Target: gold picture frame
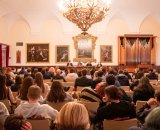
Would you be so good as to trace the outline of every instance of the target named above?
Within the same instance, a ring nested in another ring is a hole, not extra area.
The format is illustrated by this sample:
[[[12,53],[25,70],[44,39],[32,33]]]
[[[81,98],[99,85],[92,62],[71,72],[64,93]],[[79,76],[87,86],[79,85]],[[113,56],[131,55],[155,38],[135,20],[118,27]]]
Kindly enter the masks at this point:
[[[113,58],[112,47],[111,45],[101,45],[100,48],[100,62],[103,63],[112,63],[113,62]]]
[[[74,46],[76,50],[76,57],[73,61],[77,62],[79,61],[84,62],[88,62],[88,61],[92,62],[96,62],[96,59],[94,59],[94,55],[95,43],[97,39],[97,37],[95,36],[90,35],[92,34],[80,34],[78,35],[74,37],[73,36]]]
[[[56,52],[55,57],[56,55],[55,60],[56,58],[56,63],[67,63],[69,60],[69,45],[56,45]]]
[[[27,50],[26,48],[27,54],[26,52],[27,56],[26,58],[27,62],[28,63],[49,63],[49,52],[50,54],[49,47],[49,43],[28,43],[26,44],[27,48],[26,46]]]

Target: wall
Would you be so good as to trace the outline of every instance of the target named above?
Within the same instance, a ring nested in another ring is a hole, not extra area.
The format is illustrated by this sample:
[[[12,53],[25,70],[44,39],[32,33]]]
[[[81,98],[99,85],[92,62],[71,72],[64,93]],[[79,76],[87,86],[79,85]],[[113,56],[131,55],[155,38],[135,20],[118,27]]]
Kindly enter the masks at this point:
[[[28,14],[26,12],[22,14],[17,13],[11,14],[7,12],[0,16],[0,42],[10,44],[10,56],[9,65],[14,66],[27,66],[25,65],[31,66],[37,65],[41,66],[50,65],[66,65],[64,64],[55,64],[55,49],[56,45],[70,45],[70,59],[72,60],[75,58],[76,54],[72,37],[77,35],[81,33],[80,29],[68,21],[59,14],[59,12],[54,11],[47,14],[36,15],[31,12]],[[160,53],[158,50],[160,50],[160,19],[158,14],[157,16],[157,12],[153,13],[149,10],[142,9],[142,12],[139,13],[140,9],[138,10],[130,10],[126,8],[123,8],[124,10],[119,11],[113,7],[113,11],[109,13],[107,17],[101,22],[94,25],[90,28],[88,32],[93,35],[97,36],[98,38],[96,42],[96,47],[94,52],[94,56],[98,63],[100,59],[100,45],[113,45],[113,63],[106,63],[103,65],[118,65],[118,47],[117,38],[119,35],[130,34],[134,33],[137,34],[152,34],[157,36],[156,44],[157,48],[157,53],[156,65],[160,65]],[[50,44],[50,62],[45,64],[41,63],[36,64],[26,63],[26,43],[43,43],[47,43],[46,42]],[[22,54],[21,63],[16,63],[16,50],[21,50]],[[17,47],[15,42],[22,42],[25,44],[21,47]],[[148,0],[148,3],[145,7],[149,6],[150,2]],[[122,7],[119,8],[122,9]]]

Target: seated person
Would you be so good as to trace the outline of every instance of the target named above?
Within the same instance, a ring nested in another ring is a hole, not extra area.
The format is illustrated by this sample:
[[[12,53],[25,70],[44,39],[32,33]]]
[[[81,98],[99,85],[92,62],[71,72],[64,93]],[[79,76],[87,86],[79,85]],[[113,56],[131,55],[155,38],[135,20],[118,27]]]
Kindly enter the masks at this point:
[[[53,103],[68,101],[73,101],[73,97],[69,94],[65,92],[63,87],[61,83],[62,82],[57,81],[53,81],[50,92],[49,92],[47,97],[46,100],[50,102],[55,102]]]
[[[55,121],[57,130],[89,130],[90,126],[90,124],[88,112],[85,106],[82,104],[74,102],[70,102],[64,105],[56,118],[56,121]]]
[[[78,65],[79,67],[84,65],[81,63],[83,62],[78,61],[77,67]]]
[[[155,71],[152,70],[154,69],[150,69],[149,72],[150,73],[145,76],[147,77],[151,80],[158,80],[158,76],[155,72]]]
[[[76,79],[75,81],[75,85],[74,86],[76,91],[77,87],[78,86],[83,87],[87,86],[91,86],[92,88],[93,84],[93,80],[86,77],[87,73],[87,70],[85,69],[84,68],[81,72],[82,76]]]
[[[101,62],[98,62],[97,67],[102,67],[102,66]]]
[[[6,119],[9,115],[9,113],[6,107],[3,103],[0,102],[0,125],[2,125],[3,126]]]
[[[56,73],[53,77],[52,81],[55,80],[64,80],[62,81],[66,82],[65,78],[62,76],[61,77],[62,71],[59,69],[57,69]]]
[[[101,122],[105,119],[112,120],[119,118],[122,119],[126,118],[124,119],[134,118],[136,116],[136,112],[134,106],[130,103],[129,102],[120,100],[121,96],[121,93],[118,88],[113,85],[106,87],[105,90],[105,99],[106,103],[102,106],[101,107],[102,103],[100,106],[97,111],[96,115],[93,121],[95,123]]]
[[[137,113],[137,118],[140,122],[139,126],[134,126],[129,129],[132,130],[141,130],[142,127],[142,130],[145,128],[144,123],[145,123],[145,119],[147,116],[154,108],[150,107],[153,105],[157,105],[155,106],[158,107],[160,106],[160,91],[157,91],[155,95],[155,98],[150,98],[144,106],[143,104],[143,107],[139,109],[139,111]]]
[[[73,66],[72,62],[69,60],[69,62],[67,64],[68,68],[70,66]]]
[[[78,76],[74,69],[70,69],[70,73],[67,74],[66,78],[65,78],[67,82],[75,82],[76,78],[78,78]]]
[[[27,93],[28,101],[24,102],[21,103],[15,110],[15,114],[20,115],[21,115],[25,118],[31,118],[36,116],[40,116],[44,118],[48,118],[54,120],[58,112],[58,111],[54,109],[48,105],[46,104],[42,104],[42,105],[38,102],[40,98],[41,94],[41,90],[38,86],[32,85],[28,90],[28,95]]]
[[[102,99],[104,96],[104,92],[106,85],[106,83],[105,82],[101,82],[97,84],[95,88],[95,89],[89,87],[85,87],[81,92],[79,98],[80,101],[96,102],[103,102]]]
[[[151,84],[150,83],[148,78],[146,77],[142,77],[139,82],[139,84],[137,88],[135,89],[134,90],[133,97],[133,101],[136,105],[136,101],[138,100],[142,101],[146,101],[149,100],[149,99],[154,97],[155,91]]]
[[[21,116],[15,115],[11,115],[9,116],[8,116],[5,122],[4,129],[5,130],[32,130],[32,124],[31,126],[30,122],[26,121],[23,117],[24,116],[19,115]]]
[[[130,86],[129,79],[126,75],[125,75],[123,70],[119,70],[118,74],[119,73],[117,76],[117,79],[119,82],[121,86]]]
[[[89,62],[85,65],[88,66],[92,66],[91,62]]]

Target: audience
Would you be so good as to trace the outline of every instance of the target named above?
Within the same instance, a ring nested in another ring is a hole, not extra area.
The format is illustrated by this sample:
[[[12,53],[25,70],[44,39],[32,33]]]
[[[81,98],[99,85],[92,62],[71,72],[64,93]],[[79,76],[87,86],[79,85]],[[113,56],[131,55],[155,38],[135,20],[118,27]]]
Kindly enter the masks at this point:
[[[64,80],[62,81],[66,82],[65,78],[62,76],[61,75],[62,71],[59,69],[57,69],[56,73],[53,77],[52,81],[57,80]]]
[[[9,101],[13,104],[17,103],[16,102],[13,96],[12,92],[10,88],[6,86],[6,76],[2,74],[0,74],[0,100],[2,100],[6,99],[11,100]]]
[[[144,106],[143,104],[143,107],[139,109],[139,111],[137,113],[137,119],[140,121],[139,126],[134,126],[129,129],[131,130],[143,130],[144,129],[145,130],[145,124],[144,126],[145,122],[145,119],[150,112],[155,108],[151,107],[154,105],[155,107],[159,107],[160,105],[160,91],[157,91],[155,94],[155,98],[150,98]]]
[[[15,114],[19,115],[23,115],[24,118],[33,118],[41,116],[41,117],[50,119],[54,120],[56,116],[58,113],[59,112],[48,105],[46,104],[42,104],[42,106],[39,102],[39,101],[41,94],[41,89],[37,86],[33,85],[28,89],[27,98],[28,96],[28,101],[24,102],[21,103],[15,110]]]
[[[68,101],[73,101],[73,97],[64,91],[62,84],[58,81],[53,81],[50,92],[49,93],[46,100],[50,102],[55,102],[53,103]]]
[[[105,119],[114,120],[118,118],[125,119],[123,118],[127,119],[136,117],[136,114],[134,106],[128,102],[120,100],[121,94],[121,93],[118,88],[112,85],[105,88],[105,98],[106,104],[103,103],[103,107],[101,104],[97,111],[96,115],[93,121],[95,123],[101,122]]]
[[[147,77],[151,80],[158,80],[158,76],[155,72],[155,71],[152,70],[154,69],[150,69],[149,72],[150,73],[145,76]]]
[[[67,82],[75,82],[76,78],[78,78],[77,72],[76,74],[74,69],[70,69],[70,73],[67,74],[66,79]]]
[[[35,74],[35,78],[34,83],[41,88],[42,92],[41,94],[43,97],[44,98],[45,98],[50,90],[50,88],[48,84],[43,82],[43,77],[41,73],[42,72],[38,72]]]
[[[20,93],[18,97],[19,99],[24,100],[28,100],[27,96],[28,90],[31,85],[33,85],[33,78],[29,76],[30,77],[27,77],[23,80],[22,87],[20,91]]]
[[[31,122],[29,122],[22,117],[24,116],[19,115],[21,116],[15,115],[11,115],[9,116],[8,116],[5,122],[4,126],[4,130],[32,130],[32,125],[29,123]]]
[[[82,87],[87,86],[91,86],[92,88],[93,84],[93,80],[86,77],[87,73],[87,71],[88,70],[84,69],[81,71],[82,76],[76,79],[75,81],[75,85],[74,86],[76,91],[77,87],[78,86]]]
[[[148,78],[146,77],[142,77],[140,80],[138,87],[134,90],[133,97],[133,101],[135,104],[137,100],[146,101],[149,99],[154,97],[155,90],[154,89],[150,83]]]
[[[22,86],[22,79],[18,74],[15,78],[15,84],[12,84],[11,87],[12,92],[19,92],[19,91]]]
[[[97,84],[95,88],[95,89],[90,88],[92,87],[85,87],[81,92],[79,98],[80,101],[96,102],[103,102],[102,99],[104,96],[104,92],[106,85],[106,83],[105,82],[101,82]]]
[[[81,104],[74,102],[70,102],[66,104],[65,104],[60,111],[56,119],[56,122],[55,120],[57,130],[88,130],[90,128],[90,124],[88,112],[84,105],[82,104]]]

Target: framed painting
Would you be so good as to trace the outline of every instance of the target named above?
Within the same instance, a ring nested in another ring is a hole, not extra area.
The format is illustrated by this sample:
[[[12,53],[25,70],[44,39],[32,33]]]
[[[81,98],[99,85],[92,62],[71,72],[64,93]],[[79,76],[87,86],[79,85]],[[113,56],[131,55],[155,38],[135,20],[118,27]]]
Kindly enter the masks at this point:
[[[36,63],[41,62],[45,62],[43,63],[49,62],[49,43],[27,43],[27,63],[31,62]]]
[[[112,46],[110,45],[101,45],[100,48],[100,61],[103,63],[112,63],[112,59],[113,57],[112,54],[113,56],[112,51]]]
[[[95,44],[97,37],[93,36],[89,34],[80,34],[80,35],[73,37],[75,49],[76,49],[76,58],[73,60],[77,62],[79,61],[84,62],[89,62],[87,61],[94,62],[97,60],[95,59],[94,58],[94,54]]]
[[[21,52],[22,51],[18,50],[16,52],[16,63],[21,63]]]
[[[56,58],[54,59],[56,59],[56,63],[67,63],[69,60],[69,46],[67,45],[57,45],[56,48],[56,56],[55,54]]]

